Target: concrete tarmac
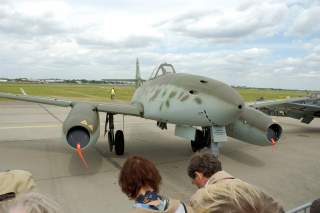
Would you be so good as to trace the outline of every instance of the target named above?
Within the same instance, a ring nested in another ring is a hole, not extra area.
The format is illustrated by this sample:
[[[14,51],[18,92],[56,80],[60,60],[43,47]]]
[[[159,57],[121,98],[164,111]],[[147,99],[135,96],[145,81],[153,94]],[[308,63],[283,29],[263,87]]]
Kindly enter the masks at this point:
[[[37,191],[47,194],[59,202],[66,212],[74,213],[87,212],[128,212],[133,203],[120,191],[117,181],[120,167],[129,155],[141,155],[153,161],[159,169],[163,179],[161,193],[166,196],[187,201],[190,196],[196,189],[187,175],[186,170],[192,152],[188,141],[174,136],[173,125],[169,125],[167,131],[163,131],[156,126],[156,122],[139,118],[125,116],[124,132],[125,136],[125,153],[122,157],[109,152],[106,139],[103,135],[105,113],[100,113],[101,125],[101,135],[97,144],[85,152],[85,157],[89,165],[89,170],[84,167],[78,157],[63,141],[61,126],[70,109],[51,106],[19,102],[0,103],[0,170],[15,169],[29,170],[33,173],[37,186]],[[287,210],[308,202],[320,196],[320,120],[315,119],[310,125],[303,124],[296,120],[288,118],[276,118],[285,130],[281,142],[274,147],[261,147],[248,144],[230,138],[221,150],[220,159],[225,170],[235,176],[264,189],[281,202]],[[122,116],[117,115],[115,125],[116,129],[123,129]]]

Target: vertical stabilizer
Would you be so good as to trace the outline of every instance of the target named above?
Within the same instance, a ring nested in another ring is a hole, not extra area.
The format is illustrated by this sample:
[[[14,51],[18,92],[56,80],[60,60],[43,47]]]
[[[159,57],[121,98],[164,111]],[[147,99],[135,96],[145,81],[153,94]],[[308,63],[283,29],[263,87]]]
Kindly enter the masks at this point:
[[[136,88],[140,87],[142,85],[142,81],[140,73],[139,61],[137,57],[136,62]]]

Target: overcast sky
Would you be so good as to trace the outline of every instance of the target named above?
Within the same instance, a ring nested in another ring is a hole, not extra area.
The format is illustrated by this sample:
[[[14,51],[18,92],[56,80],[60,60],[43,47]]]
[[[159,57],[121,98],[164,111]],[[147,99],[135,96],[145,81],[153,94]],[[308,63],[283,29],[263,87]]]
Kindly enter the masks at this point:
[[[135,74],[135,59],[139,57],[142,77],[147,79],[156,65],[162,62],[172,63],[177,71],[207,76],[220,80],[232,85],[242,85],[256,87],[264,87],[320,90],[320,0],[247,0],[243,1],[235,0],[214,1],[210,0],[164,0],[158,1],[144,0],[0,0],[0,77],[11,78],[27,77],[32,78],[96,79],[109,78],[133,78]]]

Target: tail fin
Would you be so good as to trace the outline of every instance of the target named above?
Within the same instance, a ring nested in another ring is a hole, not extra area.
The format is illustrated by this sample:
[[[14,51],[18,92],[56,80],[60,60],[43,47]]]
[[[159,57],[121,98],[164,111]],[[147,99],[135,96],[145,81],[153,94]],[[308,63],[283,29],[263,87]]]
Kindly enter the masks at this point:
[[[139,62],[137,57],[136,62],[136,88],[140,87],[142,85],[142,81],[140,73]]]

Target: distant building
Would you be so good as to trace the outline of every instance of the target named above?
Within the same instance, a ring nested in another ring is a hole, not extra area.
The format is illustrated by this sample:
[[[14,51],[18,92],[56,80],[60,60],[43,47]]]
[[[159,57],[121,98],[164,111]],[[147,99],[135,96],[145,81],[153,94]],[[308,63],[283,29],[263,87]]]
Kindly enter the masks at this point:
[[[44,79],[42,80],[46,83],[64,83],[64,80],[60,79]]]
[[[8,82],[8,79],[2,78],[0,78],[0,82]]]
[[[108,84],[127,84],[125,85],[130,84],[135,84],[136,80],[134,79],[101,79],[102,82]]]

